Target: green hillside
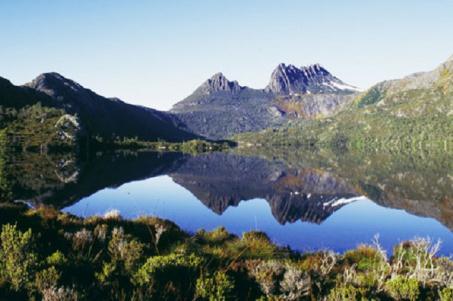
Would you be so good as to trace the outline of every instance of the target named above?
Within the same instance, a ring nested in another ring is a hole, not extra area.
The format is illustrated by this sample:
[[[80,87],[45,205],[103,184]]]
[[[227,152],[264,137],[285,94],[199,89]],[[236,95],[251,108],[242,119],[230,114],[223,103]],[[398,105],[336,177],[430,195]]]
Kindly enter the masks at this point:
[[[402,79],[379,83],[357,97],[349,107],[333,117],[314,121],[299,121],[293,122],[279,129],[269,129],[259,133],[248,133],[237,136],[236,140],[243,144],[304,145],[326,144],[340,146],[345,145],[357,147],[413,147],[430,146],[435,145],[449,148],[453,142],[453,60],[449,60],[433,71],[415,74]]]

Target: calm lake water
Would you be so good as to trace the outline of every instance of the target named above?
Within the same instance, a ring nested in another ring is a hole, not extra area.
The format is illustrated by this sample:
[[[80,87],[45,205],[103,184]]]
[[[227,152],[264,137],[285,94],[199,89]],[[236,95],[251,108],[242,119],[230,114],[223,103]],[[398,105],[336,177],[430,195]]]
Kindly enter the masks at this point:
[[[118,210],[125,218],[134,218],[143,215],[153,215],[171,220],[186,230],[192,232],[202,229],[211,230],[221,226],[238,235],[251,230],[258,230],[266,232],[274,242],[304,251],[317,250],[326,248],[341,252],[354,247],[359,243],[370,242],[377,233],[383,246],[390,252],[392,246],[401,241],[419,236],[442,240],[442,254],[453,254],[453,239],[451,213],[451,177],[439,175],[433,182],[442,184],[428,187],[418,184],[424,178],[415,169],[416,177],[397,164],[403,170],[390,170],[394,175],[377,175],[356,169],[358,178],[342,177],[343,171],[339,168],[332,170],[329,166],[322,166],[314,160],[305,160],[307,166],[291,166],[277,159],[268,160],[256,157],[216,153],[194,157],[184,156],[170,159],[168,167],[159,165],[158,172],[149,170],[152,175],[130,181],[118,186],[104,188],[62,209],[78,216],[102,215],[109,210]],[[355,169],[348,163],[344,170]],[[371,177],[369,181],[363,183],[365,177]],[[161,158],[161,163],[169,158]],[[396,176],[397,180],[392,180],[392,176]],[[387,181],[395,184],[391,187]],[[361,171],[367,176],[360,176]],[[429,196],[433,199],[422,199]],[[426,176],[433,176],[428,172]]]
[[[173,153],[162,154],[148,153],[101,155],[86,162],[75,164],[74,160],[66,158],[49,159],[47,164],[41,163],[39,172],[43,181],[36,181],[39,175],[29,176],[35,180],[19,179],[15,185],[16,201],[24,201],[33,204],[44,203],[51,204],[67,212],[80,216],[102,215],[111,210],[118,210],[124,218],[133,218],[143,215],[152,215],[171,220],[187,231],[194,232],[200,229],[211,230],[221,226],[238,235],[251,230],[265,231],[274,242],[300,250],[307,251],[329,248],[339,252],[355,247],[358,243],[370,243],[376,234],[384,247],[390,252],[392,246],[401,241],[419,236],[443,240],[441,253],[445,255],[453,254],[453,177],[447,157],[438,156],[434,159],[426,160],[407,155],[383,154],[369,154],[362,156],[356,154],[306,153],[289,152],[270,155],[245,155],[217,153],[192,156]]]

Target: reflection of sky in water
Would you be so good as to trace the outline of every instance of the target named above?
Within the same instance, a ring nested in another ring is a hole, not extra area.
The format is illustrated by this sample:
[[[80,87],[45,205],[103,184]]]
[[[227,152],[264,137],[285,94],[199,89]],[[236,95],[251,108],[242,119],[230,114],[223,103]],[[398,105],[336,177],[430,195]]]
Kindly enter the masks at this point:
[[[434,219],[414,216],[400,210],[391,209],[379,206],[370,201],[358,201],[345,206],[337,211],[320,225],[297,221],[292,224],[280,225],[271,214],[270,207],[264,199],[255,199],[241,202],[238,207],[230,207],[220,216],[210,210],[186,189],[173,182],[169,176],[162,176],[141,181],[128,183],[116,189],[104,189],[63,210],[80,216],[101,215],[111,209],[118,209],[124,218],[132,218],[142,215],[154,215],[171,220],[187,231],[193,232],[201,228],[210,230],[223,225],[231,232],[236,234],[255,229],[266,232],[274,241],[282,245],[290,245],[293,249],[312,250],[323,248],[333,249],[340,252],[354,247],[361,242],[370,242],[374,235],[379,233],[381,242],[385,248],[389,249],[397,242],[418,236],[429,237],[443,240],[441,254],[453,254],[453,233]]]

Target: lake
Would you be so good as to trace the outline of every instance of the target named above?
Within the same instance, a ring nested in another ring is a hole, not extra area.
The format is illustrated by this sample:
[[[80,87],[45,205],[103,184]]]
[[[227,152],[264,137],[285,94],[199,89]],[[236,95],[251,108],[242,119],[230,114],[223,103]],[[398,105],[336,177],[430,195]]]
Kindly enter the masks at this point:
[[[152,215],[171,220],[187,231],[194,232],[200,229],[211,230],[221,226],[238,235],[251,230],[263,231],[277,244],[304,251],[332,249],[338,252],[353,248],[361,243],[370,243],[375,235],[379,235],[379,241],[390,253],[392,246],[401,241],[420,236],[442,241],[441,254],[448,255],[453,253],[453,210],[452,195],[453,179],[447,157],[438,154],[425,160],[406,154],[390,154],[374,153],[362,154],[346,153],[336,154],[320,151],[299,151],[255,153],[251,155],[246,152],[201,154],[196,156],[174,153],[153,153],[149,152],[101,154],[86,160],[79,160],[62,156],[22,158],[16,160],[14,171],[20,175],[20,167],[28,168],[33,164],[24,164],[31,159],[34,163],[27,177],[15,179],[10,187],[16,202],[23,202],[35,206],[41,203],[50,204],[62,210],[82,217],[102,215],[111,210],[118,210],[124,218],[133,218],[143,215]]]
[[[50,155],[31,154],[13,159],[8,177],[14,201],[36,206],[42,203],[54,206],[66,212],[83,217],[102,215],[111,210],[118,210],[124,218],[134,218],[144,215],[152,215],[171,220],[185,230],[193,233],[200,229],[211,230],[221,226],[238,235],[251,230],[263,231],[277,244],[303,251],[330,249],[340,252],[353,248],[361,243],[370,243],[376,235],[390,254],[395,243],[416,237],[427,237],[442,241],[441,254],[448,255],[453,253],[453,180],[448,155],[424,154],[422,159],[411,154],[391,153],[334,153],[321,150],[312,151],[288,150],[262,152],[251,150],[228,153],[215,153],[195,155],[145,152],[99,154],[83,160],[64,155]]]

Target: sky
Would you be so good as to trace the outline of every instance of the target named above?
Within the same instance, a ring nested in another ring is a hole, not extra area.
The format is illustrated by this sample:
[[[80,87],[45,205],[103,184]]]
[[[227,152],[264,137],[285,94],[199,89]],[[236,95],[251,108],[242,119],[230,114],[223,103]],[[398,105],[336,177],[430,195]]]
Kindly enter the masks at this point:
[[[229,79],[254,88],[264,88],[268,83],[272,70],[281,62],[298,66],[319,63],[340,79],[364,89],[382,80],[396,78],[415,72],[432,69],[453,54],[453,0],[432,0],[328,1],[324,0],[312,1],[239,0],[219,1],[176,0],[172,1],[58,0],[0,0],[0,76],[7,78],[17,85],[28,82],[43,72],[57,72],[104,96],[121,98],[125,101],[164,110],[170,109],[173,104],[189,95],[204,81],[217,72],[222,72]]]

